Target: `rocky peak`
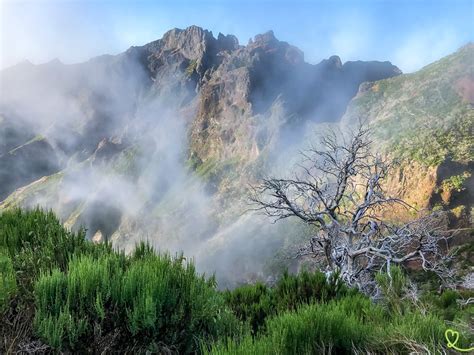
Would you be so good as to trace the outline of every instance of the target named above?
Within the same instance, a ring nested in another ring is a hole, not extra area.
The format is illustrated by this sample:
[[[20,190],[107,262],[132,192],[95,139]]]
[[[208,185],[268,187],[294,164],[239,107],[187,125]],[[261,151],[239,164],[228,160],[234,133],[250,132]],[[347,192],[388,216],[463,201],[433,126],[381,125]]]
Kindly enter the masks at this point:
[[[257,34],[254,38],[254,39],[249,45],[249,47],[269,47],[273,46],[278,45],[279,41],[276,38],[273,31],[271,30],[261,34]]]
[[[329,58],[324,60],[320,63],[320,65],[325,67],[328,69],[332,69],[339,70],[343,68],[342,62],[340,57],[336,55],[334,55]]]
[[[261,53],[278,57],[278,59],[289,64],[295,65],[300,64],[304,62],[304,53],[296,47],[289,45],[287,42],[279,41],[275,36],[272,30],[268,31],[268,32],[261,34],[255,36],[253,41],[251,41],[247,47],[247,50],[252,54],[257,53]]]
[[[220,32],[216,40],[211,31],[205,30],[197,26],[191,26],[183,30],[175,28],[165,33],[161,39],[147,44],[139,49],[145,53],[145,62],[155,80],[170,83],[170,89],[177,86],[193,90],[196,86],[200,87],[205,80],[209,79],[210,71],[214,70],[221,64],[224,57],[218,54],[222,52],[231,53],[240,47],[237,38],[232,35],[224,35]]]
[[[239,45],[237,38],[232,35],[224,35],[220,32],[217,39],[213,36],[212,32],[193,25],[185,29],[181,29],[175,28],[165,33],[161,39],[150,43],[143,47],[150,52],[156,55],[165,52],[174,54],[179,53],[189,60],[200,60],[205,53],[210,53],[215,54],[223,50],[231,51],[237,49]]]
[[[239,43],[237,37],[233,35],[223,35],[223,34],[219,32],[217,40],[218,44],[218,47],[220,50],[231,51],[235,50],[239,48]]]
[[[183,30],[175,28],[165,33],[161,39],[150,43],[144,46],[150,53],[158,55],[164,52],[179,52],[186,58],[192,60],[198,60],[206,50],[209,45],[216,41],[211,32],[203,29],[197,26],[191,26]]]

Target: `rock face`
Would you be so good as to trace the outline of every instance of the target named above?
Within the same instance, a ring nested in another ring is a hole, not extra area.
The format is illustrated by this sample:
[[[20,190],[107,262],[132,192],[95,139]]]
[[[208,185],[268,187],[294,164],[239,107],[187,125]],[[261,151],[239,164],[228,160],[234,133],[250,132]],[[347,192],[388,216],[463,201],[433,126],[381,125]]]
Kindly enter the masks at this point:
[[[131,248],[138,238],[149,238],[160,247],[183,251],[191,255],[219,254],[226,242],[232,245],[233,254],[226,253],[226,259],[241,258],[250,252],[241,246],[249,232],[261,248],[252,250],[253,254],[264,255],[273,253],[260,228],[242,221],[240,198],[250,180],[263,173],[290,147],[307,136],[311,127],[319,130],[324,125],[342,122],[349,124],[362,115],[384,128],[378,131],[378,142],[384,142],[391,153],[418,151],[423,144],[418,141],[409,149],[404,145],[409,134],[417,137],[422,128],[416,122],[432,121],[438,132],[469,132],[464,116],[472,114],[461,101],[470,98],[471,77],[463,75],[470,70],[464,63],[472,51],[472,45],[445,60],[449,63],[422,70],[416,80],[413,75],[403,76],[397,67],[388,62],[345,62],[335,55],[315,65],[304,62],[304,55],[298,48],[276,39],[272,31],[257,36],[246,45],[239,45],[236,36],[219,34],[216,39],[210,32],[195,26],[170,30],[161,39],[114,56],[104,55],[80,64],[66,65],[56,61],[36,66],[26,62],[0,72],[2,95],[0,99],[0,198],[0,209],[20,205],[53,207],[68,227],[86,226],[90,239],[111,239],[120,247]],[[442,184],[436,172],[449,155],[458,164],[469,164],[467,140],[454,138],[461,143],[453,156],[448,147],[435,154],[436,164],[417,161],[421,169],[427,171],[423,205],[435,204],[435,197]],[[411,190],[415,180],[409,178],[418,167],[409,171],[404,169],[391,183],[402,192]],[[455,191],[448,198],[459,201]],[[455,91],[444,91],[452,83]],[[214,264],[225,264],[220,256]],[[432,98],[440,90],[440,100]],[[421,111],[431,110],[425,117]]]
[[[343,65],[337,56],[316,65],[307,64],[301,51],[285,42],[279,42],[271,31],[258,36],[246,46],[225,54],[223,59],[202,86],[197,116],[192,125],[192,135],[191,146],[196,159],[200,162],[213,158],[224,159],[232,159],[232,151],[242,151],[238,148],[253,141],[246,158],[254,158],[272,135],[271,129],[259,126],[257,130],[252,130],[255,117],[271,115],[276,103],[281,103],[283,120],[294,127],[300,125],[303,120],[311,120],[317,122],[335,122],[342,116],[349,101],[357,92],[359,86],[362,82],[382,79],[401,74],[400,70],[388,62],[348,62]]]

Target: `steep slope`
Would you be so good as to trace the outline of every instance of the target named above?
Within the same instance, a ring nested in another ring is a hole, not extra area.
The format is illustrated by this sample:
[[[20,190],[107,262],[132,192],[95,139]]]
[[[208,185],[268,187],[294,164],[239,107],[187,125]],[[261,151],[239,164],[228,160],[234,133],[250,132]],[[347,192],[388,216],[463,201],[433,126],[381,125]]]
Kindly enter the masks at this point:
[[[191,150],[197,160],[205,162],[209,159],[233,159],[236,150],[242,155],[242,150],[246,150],[246,159],[254,159],[275,134],[276,125],[290,124],[284,127],[289,129],[301,127],[301,122],[309,119],[316,122],[334,122],[339,120],[351,98],[356,94],[359,86],[362,82],[382,79],[400,74],[400,70],[387,62],[348,62],[342,65],[340,58],[335,56],[316,65],[305,64],[303,53],[287,43],[278,41],[271,31],[257,37],[246,46],[238,49],[227,55],[208,81],[203,85],[197,116],[192,125]],[[246,149],[240,148],[253,143]],[[259,127],[258,131],[251,127]]]
[[[390,188],[418,207],[446,208],[453,211],[453,216],[465,226],[471,225],[472,211],[474,196],[474,178],[473,173],[474,157],[474,46],[471,42],[451,55],[425,67],[417,72],[362,85],[357,95],[350,104],[341,122],[348,123],[360,118],[367,119],[374,124],[376,142],[388,154],[401,161],[401,165],[390,183]]]

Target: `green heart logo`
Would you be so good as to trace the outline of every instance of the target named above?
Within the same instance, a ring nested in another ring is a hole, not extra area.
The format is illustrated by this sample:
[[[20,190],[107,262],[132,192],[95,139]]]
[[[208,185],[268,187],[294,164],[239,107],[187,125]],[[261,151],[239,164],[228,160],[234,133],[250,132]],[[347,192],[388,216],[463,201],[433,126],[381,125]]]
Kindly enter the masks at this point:
[[[451,329],[447,329],[445,332],[445,337],[447,341],[447,346],[460,352],[470,352],[474,351],[474,347],[466,348],[460,348],[456,346],[457,343],[459,339],[459,332]]]
[[[447,344],[449,348],[454,348],[457,343],[459,339],[459,333],[460,332],[449,329],[448,328],[445,332],[445,337],[447,341],[448,344]]]

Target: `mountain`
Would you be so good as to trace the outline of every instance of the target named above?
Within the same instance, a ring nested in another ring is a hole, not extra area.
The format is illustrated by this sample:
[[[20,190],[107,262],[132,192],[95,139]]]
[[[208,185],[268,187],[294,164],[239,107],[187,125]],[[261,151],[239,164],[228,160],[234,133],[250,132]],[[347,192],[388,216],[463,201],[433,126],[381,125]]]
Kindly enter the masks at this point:
[[[3,127],[18,121],[27,121],[29,130],[43,133],[49,143],[57,148],[63,162],[75,154],[80,154],[79,160],[90,156],[101,140],[112,135],[123,136],[122,128],[128,124],[142,101],[149,99],[169,100],[167,106],[187,112],[182,115],[186,125],[190,125],[192,158],[205,162],[218,153],[222,159],[238,145],[247,144],[253,137],[238,135],[248,128],[250,119],[268,114],[277,100],[283,102],[287,115],[320,120],[335,121],[341,116],[348,102],[356,93],[360,83],[397,75],[401,71],[387,62],[348,62],[343,65],[337,56],[316,65],[304,63],[303,53],[287,43],[278,41],[271,32],[256,36],[254,41],[246,46],[239,46],[236,37],[219,35],[216,40],[209,31],[193,26],[185,30],[174,29],[168,32],[159,40],[140,47],[133,47],[119,56],[102,56],[78,65],[64,65],[57,60],[43,65],[35,66],[26,62],[2,72],[2,101]],[[28,141],[20,136],[0,153],[4,156],[12,149]],[[13,188],[21,186],[22,180],[7,189],[0,196],[4,198]],[[211,141],[217,144],[213,152],[206,144]],[[260,137],[266,136],[266,132],[260,132]],[[28,138],[35,137],[32,132]]]
[[[192,26],[184,30],[173,29],[158,40],[115,56],[101,56],[81,64],[65,65],[57,60],[38,66],[25,62],[1,72],[0,125],[0,209],[38,204],[54,209],[66,226],[75,229],[85,225],[89,237],[95,240],[111,239],[117,246],[130,249],[138,239],[147,238],[158,247],[195,256],[199,268],[224,274],[249,274],[261,271],[264,260],[272,255],[297,227],[289,222],[277,227],[245,214],[245,192],[249,183],[263,174],[286,170],[294,158],[294,152],[311,140],[314,131],[323,133],[325,126],[342,124],[349,126],[363,116],[376,126],[376,145],[403,161],[390,186],[419,205],[454,209],[463,205],[462,215],[470,212],[472,197],[472,104],[472,44],[414,74],[403,75],[397,67],[388,62],[345,62],[335,56],[314,65],[305,62],[303,53],[296,47],[276,39],[271,31],[257,36],[243,47],[233,35],[214,37],[211,32]],[[422,181],[423,194],[409,194],[418,181]],[[455,185],[446,203],[447,186]],[[432,133],[442,146],[433,145]]]

